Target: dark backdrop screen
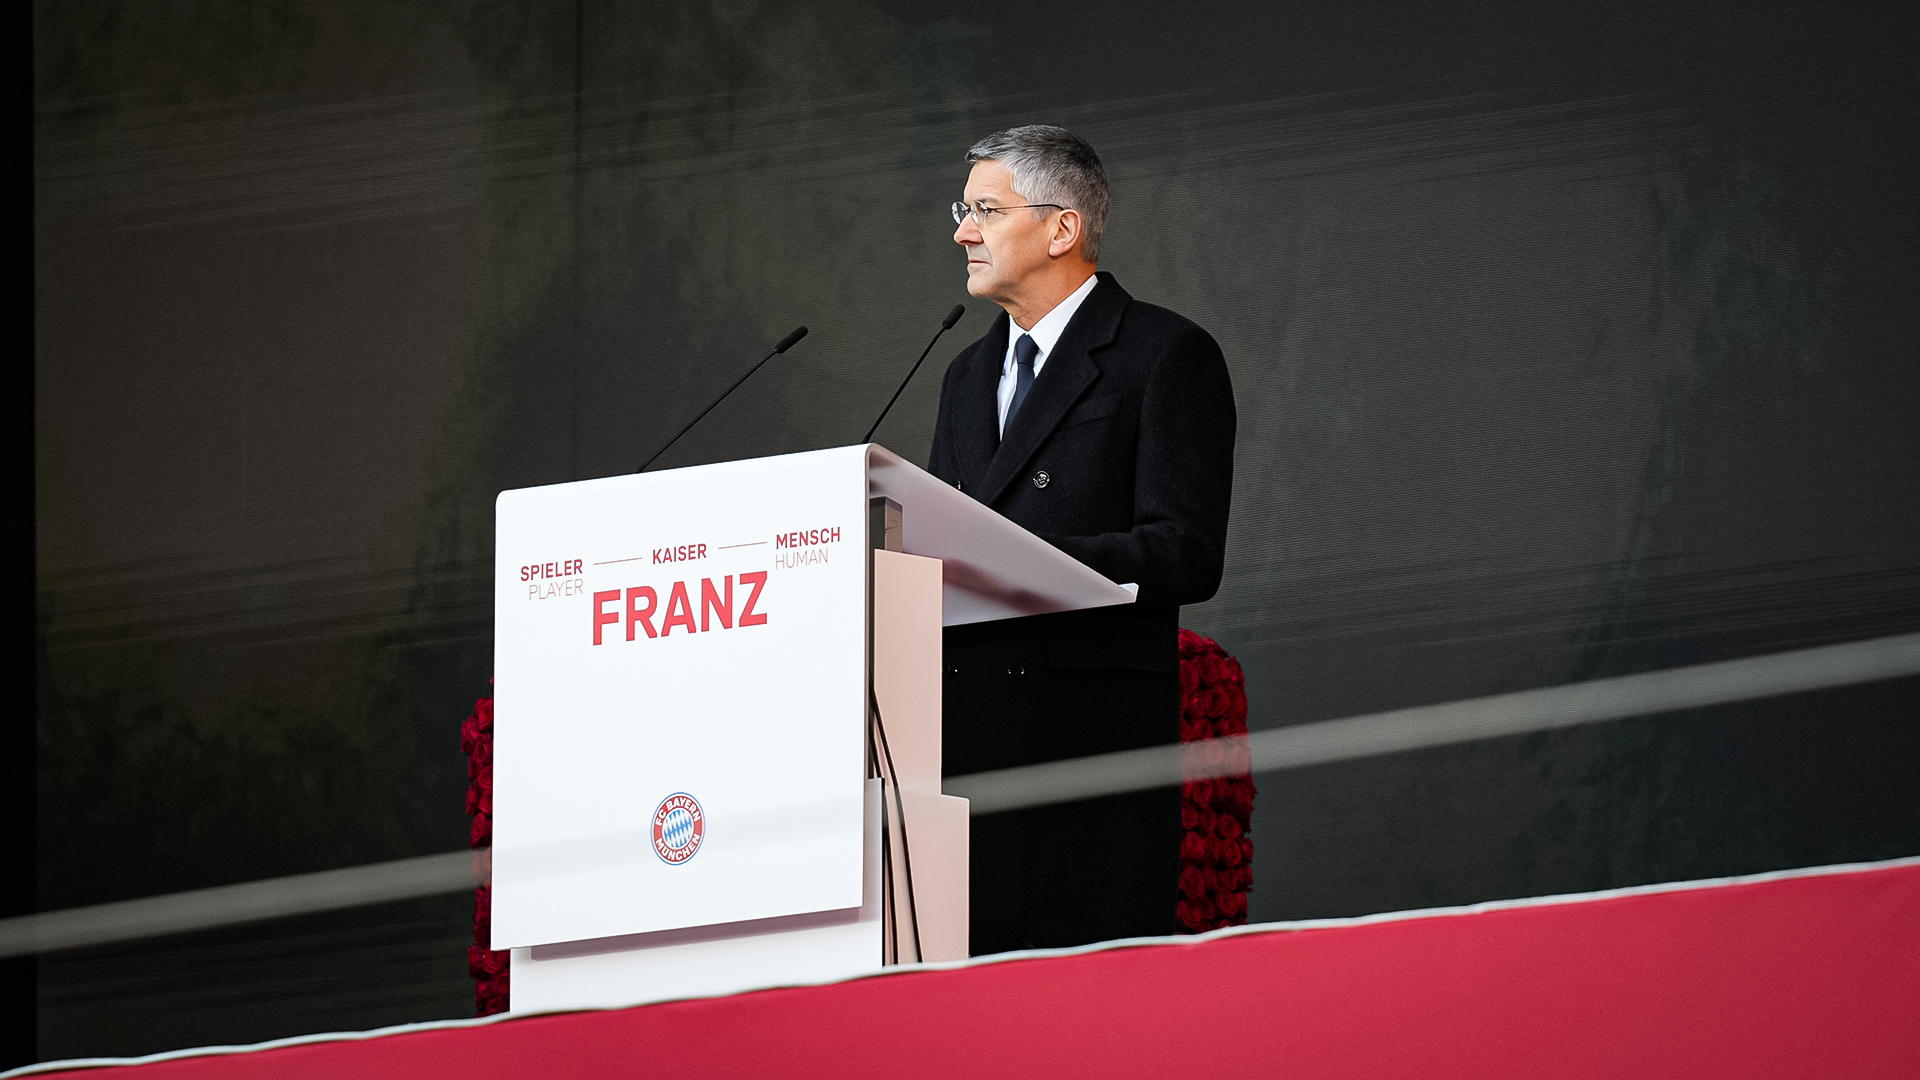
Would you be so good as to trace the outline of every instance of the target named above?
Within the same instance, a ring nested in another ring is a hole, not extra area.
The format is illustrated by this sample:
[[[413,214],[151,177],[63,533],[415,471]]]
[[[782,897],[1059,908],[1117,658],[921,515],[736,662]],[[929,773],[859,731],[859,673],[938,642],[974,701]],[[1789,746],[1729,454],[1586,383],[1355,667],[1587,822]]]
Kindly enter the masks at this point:
[[[34,7],[34,388],[39,899],[42,910],[463,847],[467,835],[457,723],[489,680],[491,500],[500,489],[629,471],[794,324],[814,330],[662,460],[665,467],[856,441],[965,281],[948,216],[973,139],[1014,122],[1063,123],[1100,149],[1115,186],[1102,262],[1137,296],[1187,314],[1219,338],[1231,366],[1241,419],[1227,576],[1217,598],[1183,615],[1245,662],[1255,729],[1920,629],[1920,347],[1915,72],[1907,7],[1621,2],[1538,5],[1057,3],[1014,9],[866,0],[773,3],[71,2]],[[1332,916],[1920,853],[1920,680],[1909,679],[1261,776],[1252,918]],[[41,958],[40,1054],[120,1053],[465,1014],[468,898],[456,896]],[[880,430],[879,442],[924,462],[942,366],[993,314],[979,301]]]

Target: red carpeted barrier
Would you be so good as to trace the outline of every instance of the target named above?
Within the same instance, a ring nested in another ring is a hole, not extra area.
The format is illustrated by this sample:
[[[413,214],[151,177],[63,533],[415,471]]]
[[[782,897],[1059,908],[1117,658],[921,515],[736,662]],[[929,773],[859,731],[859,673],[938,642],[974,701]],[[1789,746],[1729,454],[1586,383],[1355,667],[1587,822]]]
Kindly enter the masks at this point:
[[[840,983],[630,1009],[483,1022],[104,1069],[113,1080],[258,1077],[518,1077],[1177,1076],[1348,1077],[1884,1077],[1920,1075],[1920,860],[1285,928],[1253,927],[1212,936],[889,974]]]

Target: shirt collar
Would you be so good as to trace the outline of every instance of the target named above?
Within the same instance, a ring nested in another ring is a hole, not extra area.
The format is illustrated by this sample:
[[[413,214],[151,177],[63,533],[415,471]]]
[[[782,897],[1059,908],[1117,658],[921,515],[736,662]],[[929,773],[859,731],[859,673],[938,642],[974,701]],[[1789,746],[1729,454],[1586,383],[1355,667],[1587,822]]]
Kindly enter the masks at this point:
[[[1036,361],[1036,371],[1052,353],[1057,342],[1075,313],[1099,281],[1098,275],[1090,275],[1086,281],[1039,320],[1031,330],[1022,331],[1017,323],[1011,323],[1006,356],[1003,362],[1003,371],[1010,370],[1015,361],[1013,348],[1022,334],[1031,335],[1040,351]]]

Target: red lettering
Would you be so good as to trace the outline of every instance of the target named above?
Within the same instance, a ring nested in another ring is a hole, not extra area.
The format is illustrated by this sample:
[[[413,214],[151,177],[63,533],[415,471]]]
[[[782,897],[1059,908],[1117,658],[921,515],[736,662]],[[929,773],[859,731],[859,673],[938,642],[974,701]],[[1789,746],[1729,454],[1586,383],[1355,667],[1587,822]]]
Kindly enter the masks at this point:
[[[593,618],[593,645],[602,645],[603,626],[619,621],[619,613],[604,611],[604,605],[610,601],[617,601],[621,595],[618,590],[594,593]]]
[[[672,628],[678,625],[684,625],[689,632],[698,632],[684,581],[674,583],[661,629],[661,638],[668,636]]]
[[[722,628],[732,628],[733,590],[733,577],[729,575],[724,577],[725,600],[723,604],[710,579],[703,578],[701,584],[702,598],[700,620],[700,630],[705,632],[710,630],[709,614],[717,614]]]
[[[752,590],[746,599],[739,616],[738,625],[742,627],[767,624],[767,615],[763,613],[755,613],[754,609],[769,574],[765,571],[739,574],[739,581],[744,585],[752,585]]]
[[[626,640],[631,641],[635,640],[635,624],[638,623],[644,630],[649,639],[657,636],[651,620],[657,606],[657,594],[651,586],[630,587],[626,591]],[[636,608],[635,601],[642,598],[646,601],[644,609]]]

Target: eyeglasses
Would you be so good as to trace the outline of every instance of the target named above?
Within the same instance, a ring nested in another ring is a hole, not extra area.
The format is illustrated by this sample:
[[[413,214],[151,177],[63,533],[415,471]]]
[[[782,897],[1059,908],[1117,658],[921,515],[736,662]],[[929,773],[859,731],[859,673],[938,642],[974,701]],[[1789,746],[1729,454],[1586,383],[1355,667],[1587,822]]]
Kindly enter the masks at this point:
[[[977,200],[970,205],[963,201],[957,201],[952,204],[951,211],[955,225],[961,224],[970,215],[977,225],[984,225],[989,215],[996,214],[1018,209],[1039,208],[1069,209],[1058,204],[1025,204],[1017,206],[1003,207],[988,206],[982,200]]]

